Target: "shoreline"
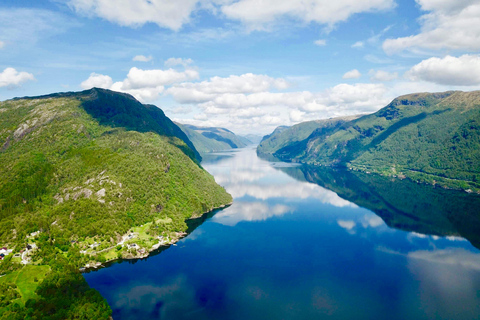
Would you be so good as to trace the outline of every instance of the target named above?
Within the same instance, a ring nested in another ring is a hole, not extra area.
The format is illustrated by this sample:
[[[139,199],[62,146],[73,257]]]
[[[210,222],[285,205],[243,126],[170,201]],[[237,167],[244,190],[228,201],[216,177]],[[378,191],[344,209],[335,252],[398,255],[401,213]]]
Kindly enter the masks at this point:
[[[167,249],[171,246],[176,244],[177,242],[186,237],[196,229],[196,227],[190,230],[189,226],[186,231],[179,231],[175,232],[176,237],[173,237],[166,242],[161,241],[154,245],[150,249],[146,249],[145,248],[146,252],[141,254],[129,257],[125,257],[108,260],[102,263],[98,262],[94,265],[87,264],[83,267],[79,268],[80,273],[87,273],[99,270],[103,268],[107,268],[112,265],[116,263],[121,263],[124,261],[129,262],[146,259],[151,256],[156,255]],[[199,220],[203,219],[202,223],[209,218],[209,215],[216,212],[224,209],[232,205],[233,201],[232,202],[215,207],[197,216],[193,216],[190,218],[185,220],[188,226],[188,221],[192,221]]]

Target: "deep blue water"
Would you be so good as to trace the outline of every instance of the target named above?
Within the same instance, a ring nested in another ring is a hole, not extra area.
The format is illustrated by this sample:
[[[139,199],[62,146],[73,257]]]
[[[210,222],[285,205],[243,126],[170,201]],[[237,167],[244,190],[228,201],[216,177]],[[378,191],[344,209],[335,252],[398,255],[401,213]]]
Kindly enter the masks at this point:
[[[399,181],[372,181],[367,175],[358,180],[347,173],[340,174],[313,170],[297,166],[260,160],[252,147],[204,157],[202,164],[234,198],[234,204],[209,218],[184,239],[159,254],[137,262],[123,262],[85,275],[86,281],[106,298],[113,310],[113,319],[400,319],[480,319],[480,252],[472,243],[478,246],[478,218],[480,214],[479,197],[465,194],[453,193]]]

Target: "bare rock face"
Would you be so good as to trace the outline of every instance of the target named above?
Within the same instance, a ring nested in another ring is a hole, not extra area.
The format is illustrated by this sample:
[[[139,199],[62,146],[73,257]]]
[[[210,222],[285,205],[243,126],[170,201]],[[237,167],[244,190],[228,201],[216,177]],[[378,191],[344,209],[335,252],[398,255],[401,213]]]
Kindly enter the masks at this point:
[[[106,191],[105,188],[103,188],[101,189],[95,193],[96,196],[100,198],[104,197],[106,195]]]

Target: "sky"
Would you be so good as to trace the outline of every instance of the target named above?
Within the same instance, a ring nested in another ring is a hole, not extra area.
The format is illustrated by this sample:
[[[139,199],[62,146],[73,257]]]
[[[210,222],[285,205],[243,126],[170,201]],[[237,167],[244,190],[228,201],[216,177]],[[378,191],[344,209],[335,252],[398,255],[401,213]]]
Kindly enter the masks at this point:
[[[129,93],[142,102],[158,106],[174,121],[202,126],[218,126],[227,128],[239,134],[268,134],[280,125],[293,125],[300,122],[349,115],[375,112],[400,95],[418,92],[438,92],[450,90],[472,91],[480,89],[480,0],[116,0],[0,0],[0,100],[99,87]]]

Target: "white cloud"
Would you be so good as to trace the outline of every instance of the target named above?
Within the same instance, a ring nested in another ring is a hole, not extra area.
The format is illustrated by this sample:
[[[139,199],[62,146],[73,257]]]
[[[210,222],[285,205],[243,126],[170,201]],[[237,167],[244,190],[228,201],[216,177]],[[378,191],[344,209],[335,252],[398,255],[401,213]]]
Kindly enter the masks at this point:
[[[366,0],[362,1],[352,0],[339,0],[335,1],[325,0],[312,0],[308,1],[300,0],[265,0],[260,2],[256,0],[241,0],[221,6],[221,10],[225,16],[231,19],[238,20],[245,24],[249,30],[265,30],[270,24],[274,23],[280,19],[286,17],[308,23],[313,22],[327,25],[330,30],[336,23],[347,20],[352,15],[358,13],[392,9],[395,5],[394,0]]]
[[[325,46],[326,44],[326,40],[324,39],[321,39],[314,41],[314,44],[318,46]]]
[[[476,51],[480,50],[480,25],[479,21],[480,13],[480,0],[416,0],[423,10],[429,12],[422,16],[419,20],[422,25],[420,34],[394,39],[387,39],[383,44],[384,51],[388,54],[393,54],[406,49],[415,50],[418,48],[435,49],[450,49]]]
[[[376,82],[385,82],[394,80],[398,78],[398,74],[399,73],[395,72],[392,73],[381,70],[374,71],[373,69],[369,71],[370,79],[371,81]]]
[[[424,60],[410,69],[406,74],[411,80],[416,81],[422,80],[444,85],[463,86],[471,86],[480,84],[480,56],[476,55],[463,55],[457,58],[451,56],[447,56],[443,58],[437,58],[435,57]]]
[[[190,59],[174,58],[169,58],[164,63],[166,67],[173,67],[179,65],[186,67],[189,65],[193,64],[193,60],[189,58]]]
[[[80,84],[83,89],[89,89],[95,87],[109,89],[113,86],[113,81],[111,77],[109,76],[95,73],[91,73],[88,79],[84,81]]]
[[[151,55],[147,57],[147,56],[142,55],[138,55],[136,56],[131,60],[134,61],[144,62],[148,62],[154,59],[153,58]]]
[[[180,1],[162,0],[122,0],[120,3],[116,0],[71,0],[67,3],[79,13],[89,16],[97,16],[118,24],[124,26],[136,27],[150,22],[169,29],[178,30],[186,23],[190,22],[190,15],[196,8],[198,0],[184,0]]]
[[[293,109],[295,110],[291,110],[289,114],[290,120],[294,123],[302,122],[303,118],[304,117],[306,113],[297,109]]]
[[[364,216],[361,223],[363,224],[361,225],[365,228],[369,227],[376,228],[384,224],[384,222],[380,217],[373,214],[369,216]]]
[[[283,78],[280,82],[281,86],[274,86],[278,79],[265,76],[259,77],[265,81],[257,81],[259,76],[250,74],[248,77],[238,76],[232,76],[225,78],[216,77],[200,83],[183,83],[174,85],[165,91],[166,94],[171,94],[178,103],[195,105],[211,117],[203,117],[205,123],[199,123],[198,118],[188,123],[204,126],[222,126],[242,131],[258,131],[264,133],[273,130],[275,125],[290,125],[297,122],[340,116],[350,115],[375,111],[384,106],[390,101],[391,97],[386,98],[387,88],[382,84],[341,84],[317,93],[307,91],[289,92],[272,92],[268,90],[283,87]],[[251,91],[263,90],[257,93]],[[256,87],[251,84],[258,83]],[[242,80],[247,82],[242,84]]]
[[[281,216],[287,213],[292,211],[292,209],[284,205],[279,205],[269,206],[262,202],[248,202],[240,203],[240,202],[235,205],[223,210],[215,215],[212,219],[213,222],[219,223],[224,225],[233,226],[242,221],[264,221],[272,217],[277,216]]]
[[[226,78],[218,77],[212,77],[209,81],[205,81],[198,83],[184,83],[173,86],[166,92],[170,94],[180,103],[197,103],[210,101],[216,98],[220,100],[230,98],[235,99],[235,94],[244,93],[249,93],[262,92],[272,88],[279,89],[286,89],[289,85],[285,79],[279,78],[274,78],[264,75],[257,75],[248,73],[239,76],[233,75]],[[219,97],[220,94],[230,95],[231,96]]]
[[[480,254],[471,252],[466,250],[462,248],[453,248],[449,249],[432,251],[425,251],[421,250],[408,253],[408,257],[410,258],[422,260],[434,263],[435,264],[440,264],[453,265],[458,267],[462,267],[476,271],[480,271]]]
[[[335,1],[323,0],[265,0],[260,2],[256,0],[188,0],[177,1],[165,0],[122,0],[120,4],[117,0],[57,0],[67,2],[68,5],[78,13],[88,16],[96,16],[123,26],[137,27],[149,23],[154,23],[161,27],[178,30],[185,24],[190,22],[192,13],[199,10],[206,10],[216,15],[222,13],[224,17],[242,22],[250,30],[267,30],[269,26],[282,19],[292,19],[302,23],[308,23],[312,22],[328,26],[326,30],[331,30],[339,22],[344,21],[354,14],[365,12],[383,11],[395,8],[395,0],[339,0]]]
[[[144,70],[132,67],[129,72],[126,79],[122,82],[122,89],[126,90],[131,89],[136,89],[149,88],[168,85],[184,81],[196,79],[200,76],[197,71],[192,69],[187,69],[182,72],[172,69],[163,70],[159,69]]]
[[[351,47],[354,48],[363,48],[364,46],[364,42],[360,41],[355,42]]]
[[[138,99],[143,102],[153,101],[157,99],[160,93],[164,92],[165,86],[184,81],[197,79],[199,75],[197,71],[192,69],[187,69],[183,71],[179,71],[172,69],[163,70],[159,69],[144,70],[134,67],[130,69],[125,80],[113,83],[112,79],[110,76],[92,73],[89,78],[81,83],[82,88],[87,89],[93,87],[100,87],[116,91],[129,93]]]
[[[0,41],[0,49],[2,49],[5,45],[6,44],[2,41]]]
[[[18,72],[16,69],[12,68],[7,68],[2,72],[0,74],[0,87],[15,87],[19,86],[25,82],[28,81],[35,80],[33,74],[25,72]]]
[[[387,90],[383,84],[364,84],[361,83],[353,85],[345,84],[340,84],[316,95],[313,101],[300,107],[303,111],[312,112],[318,112],[320,111],[335,116],[367,112],[377,110],[381,107],[385,106],[388,101],[384,96]]]
[[[350,220],[337,220],[338,225],[343,228],[350,231],[351,230],[356,226],[356,223],[354,221]]]
[[[357,79],[361,77],[361,74],[356,68],[345,73],[342,77],[344,79]]]

